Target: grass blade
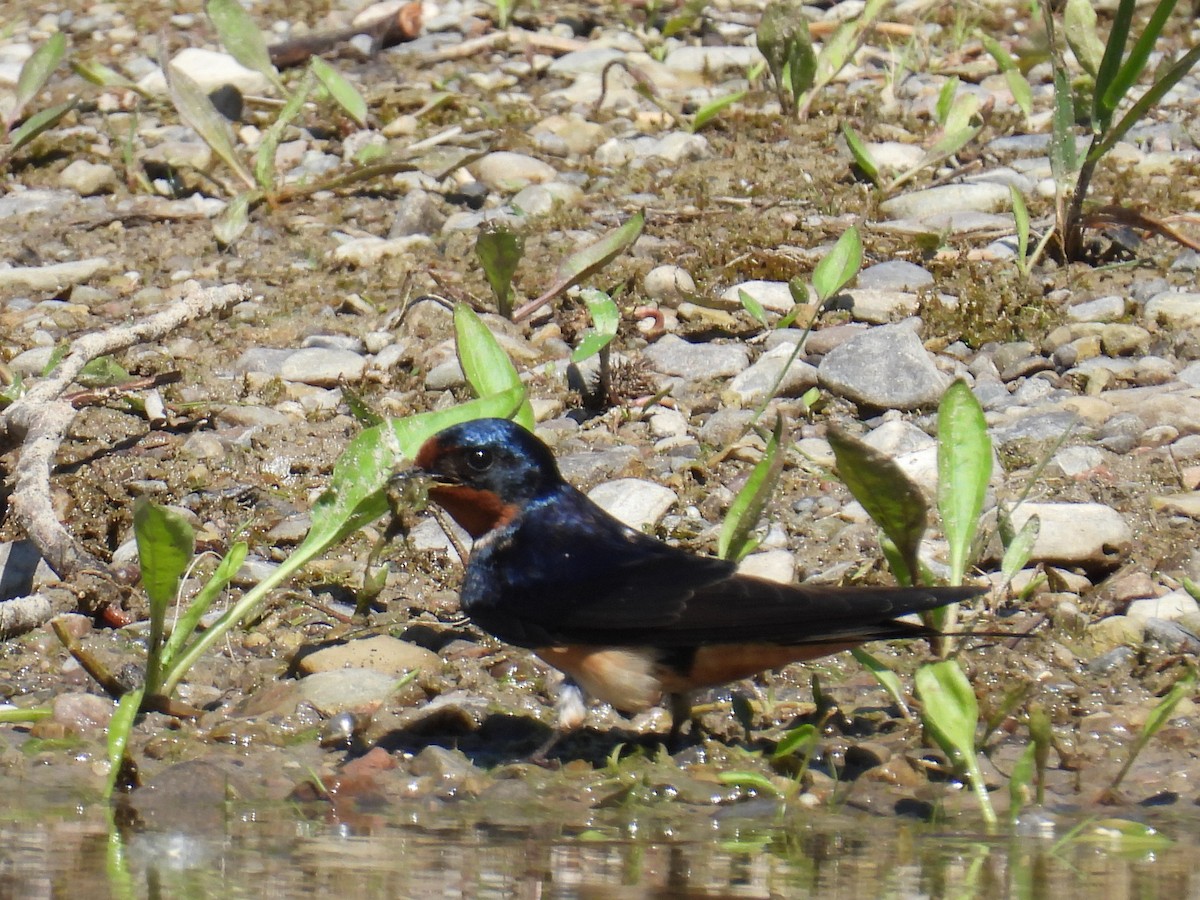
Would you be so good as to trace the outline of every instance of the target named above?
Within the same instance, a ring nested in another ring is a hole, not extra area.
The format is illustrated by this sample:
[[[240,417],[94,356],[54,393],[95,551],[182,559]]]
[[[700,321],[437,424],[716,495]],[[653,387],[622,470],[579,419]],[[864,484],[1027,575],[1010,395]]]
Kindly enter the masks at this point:
[[[784,454],[780,452],[784,418],[780,417],[776,422],[762,458],[755,466],[742,489],[737,494],[724,519],[718,541],[718,557],[738,562],[757,546],[753,533],[773,493],[782,469]]]
[[[65,34],[61,31],[55,33],[35,50],[22,66],[18,76],[14,106],[9,113],[8,120],[9,126],[19,118],[28,104],[32,101],[45,85],[64,57],[67,47]]]
[[[698,109],[688,126],[689,132],[694,133],[698,132],[719,115],[726,108],[742,100],[747,94],[747,90],[741,90],[716,98]]]
[[[1118,7],[1113,19],[1104,53],[1096,74],[1093,102],[1093,118],[1097,129],[1102,133],[1107,130],[1114,107],[1105,107],[1109,91],[1119,71],[1133,16],[1136,0],[1120,0]],[[1056,82],[1055,89],[1057,95],[1058,87]]]
[[[1144,70],[1149,57],[1175,5],[1176,0],[1161,0],[1135,42],[1129,53],[1106,88],[1103,100],[1103,108],[1109,111],[1110,115],[1120,103]]]
[[[833,249],[819,261],[813,272],[812,283],[819,302],[823,303],[836,294],[857,275],[862,263],[863,251],[861,240],[857,227],[853,226],[840,236]]]
[[[65,115],[76,107],[79,101],[76,97],[68,101],[37,112],[30,116],[9,134],[8,144],[3,150],[0,161],[9,160],[17,151],[40,135],[56,125]]]
[[[870,151],[857,132],[848,123],[843,122],[841,128],[849,150],[855,163],[865,176],[874,183],[876,187],[881,187],[879,168]]]
[[[109,765],[109,770],[103,794],[104,798],[111,798],[122,770],[129,738],[144,695],[143,689],[138,688],[122,696],[107,728],[107,754]]]
[[[164,69],[172,102],[182,118],[242,180],[247,188],[254,189],[257,185],[253,174],[235,151],[233,137],[228,124],[199,85],[188,75],[173,65],[167,64]]]
[[[161,655],[163,667],[167,667],[186,641],[196,630],[197,626],[216,598],[227,586],[243,565],[248,553],[248,545],[242,540],[233,545],[222,559],[209,579],[188,605],[187,609],[178,619],[164,645]]]

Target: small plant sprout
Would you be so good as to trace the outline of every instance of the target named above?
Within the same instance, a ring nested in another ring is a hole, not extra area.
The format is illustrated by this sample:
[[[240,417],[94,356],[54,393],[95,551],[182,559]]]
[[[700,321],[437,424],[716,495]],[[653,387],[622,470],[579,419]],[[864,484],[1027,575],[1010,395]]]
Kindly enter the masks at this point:
[[[523,392],[524,388],[520,378],[508,355],[499,344],[495,337],[475,312],[464,304],[458,304],[453,312],[458,358],[465,378],[477,397],[483,398],[500,394]],[[529,401],[525,398],[513,418],[516,422],[531,432],[535,426],[535,418]]]
[[[603,353],[616,336],[619,323],[619,309],[609,294],[594,288],[581,290],[580,296],[587,307],[594,327],[586,333],[572,354],[571,361],[577,364],[598,353]]]
[[[1120,786],[1132,767],[1136,759],[1156,734],[1168,723],[1175,708],[1182,699],[1195,695],[1197,679],[1195,671],[1189,668],[1177,681],[1151,712],[1133,744],[1125,761],[1105,793],[1105,799],[1117,798]]]
[[[1107,40],[1102,45],[1095,29],[1095,15],[1086,0],[1069,0],[1063,14],[1064,35],[1076,58],[1094,80],[1087,116],[1092,130],[1085,154],[1078,154],[1075,143],[1076,114],[1073,83],[1056,36],[1055,18],[1050,0],[1040,0],[1050,45],[1054,92],[1050,156],[1056,187],[1056,230],[1064,259],[1074,261],[1085,257],[1083,235],[1087,228],[1116,222],[1178,238],[1172,230],[1142,212],[1121,207],[1107,207],[1085,215],[1084,206],[1098,164],[1135,125],[1143,119],[1200,60],[1200,45],[1191,47],[1176,60],[1159,68],[1149,86],[1114,123],[1115,115],[1145,71],[1154,48],[1174,8],[1177,0],[1160,0],[1136,38],[1132,30],[1136,0],[1119,0]]]
[[[505,318],[512,318],[512,282],[524,253],[525,243],[524,237],[503,225],[489,225],[482,228],[475,243],[475,251],[496,300],[497,312]]]
[[[939,745],[959,771],[964,772],[980,806],[981,814],[990,828],[998,823],[979,765],[975,742],[975,735],[978,718],[978,703],[970,683],[956,660],[946,660],[921,667],[915,675],[916,691],[922,705],[921,718],[927,734]]]
[[[222,45],[238,63],[265,76],[282,95],[287,93],[278,71],[272,62],[265,40],[251,17],[237,0],[209,0],[205,7],[206,13],[217,33]]]

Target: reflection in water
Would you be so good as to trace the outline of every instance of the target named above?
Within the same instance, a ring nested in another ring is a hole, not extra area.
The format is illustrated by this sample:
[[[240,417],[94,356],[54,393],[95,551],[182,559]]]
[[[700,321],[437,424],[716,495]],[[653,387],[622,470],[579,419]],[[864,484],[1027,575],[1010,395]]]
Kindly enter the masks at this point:
[[[606,811],[589,830],[568,829],[547,820],[524,827],[489,824],[485,811],[466,804],[427,806],[358,819],[352,824],[315,821],[293,806],[230,808],[222,822],[204,821],[192,832],[177,828],[110,833],[106,808],[0,813],[0,898],[73,897],[86,887],[85,896],[140,897],[588,897],[672,896],[769,897],[1070,897],[1092,892],[1107,899],[1200,896],[1194,864],[1200,832],[1195,823],[1174,819],[1157,824],[1174,841],[1160,845],[1059,841],[1071,826],[1061,822],[1055,838],[972,835],[901,819],[794,810],[739,818],[736,806],[717,810],[673,804],[630,812]]]

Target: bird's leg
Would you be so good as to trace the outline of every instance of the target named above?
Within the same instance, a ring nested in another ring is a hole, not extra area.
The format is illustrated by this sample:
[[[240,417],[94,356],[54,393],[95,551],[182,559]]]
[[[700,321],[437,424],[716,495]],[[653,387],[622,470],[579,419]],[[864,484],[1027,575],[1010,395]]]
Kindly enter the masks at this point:
[[[681,734],[685,723],[692,723],[693,734],[698,733],[698,723],[693,719],[691,697],[689,693],[682,692],[669,694],[669,704],[672,722],[668,740],[668,748],[672,753],[682,748]]]
[[[556,719],[551,735],[528,759],[532,763],[543,766],[548,764],[547,754],[569,733],[582,725],[586,718],[587,712],[586,700],[582,690],[576,683],[568,678],[560,686],[556,700]]]

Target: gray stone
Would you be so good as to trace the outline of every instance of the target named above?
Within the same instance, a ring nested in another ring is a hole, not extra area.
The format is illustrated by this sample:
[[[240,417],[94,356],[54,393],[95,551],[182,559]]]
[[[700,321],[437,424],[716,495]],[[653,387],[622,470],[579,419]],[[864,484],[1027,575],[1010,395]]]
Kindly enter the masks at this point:
[[[750,554],[738,566],[739,573],[789,585],[794,581],[796,572],[796,559],[792,553],[783,548]]]
[[[914,331],[905,325],[884,325],[869,330],[852,338],[829,352],[820,363],[818,374],[821,385],[836,394],[864,406],[887,409],[917,409],[936,405],[949,382],[948,378],[938,370]]]
[[[1184,590],[1178,589],[1159,597],[1133,600],[1124,613],[1128,618],[1143,625],[1152,618],[1169,621],[1177,621],[1186,617],[1200,613],[1200,604]]]
[[[657,524],[678,499],[672,490],[656,483],[634,478],[624,478],[599,485],[588,492],[588,497],[616,518],[637,531],[642,531]]]
[[[332,256],[335,261],[352,265],[367,267],[376,265],[383,259],[411,254],[415,250],[434,246],[432,240],[427,236],[420,233],[406,236],[387,239],[373,236],[354,238],[345,241],[333,250]]]
[[[511,207],[526,217],[546,215],[561,207],[573,208],[579,205],[583,199],[583,191],[575,185],[557,181],[553,181],[543,184],[532,184],[520,190],[510,201]]]
[[[754,417],[753,410],[724,407],[711,414],[698,431],[698,437],[701,442],[709,447],[720,448],[728,445],[740,437]]]
[[[203,92],[208,93],[227,85],[235,87],[243,94],[264,94],[271,90],[270,81],[259,71],[244,67],[228,54],[194,47],[188,47],[180,51],[169,63],[197,83]],[[166,79],[158,68],[139,80],[138,85],[142,90],[164,95],[167,91]]]
[[[1122,297],[1115,295],[1110,295],[1070,306],[1066,311],[1068,319],[1079,322],[1110,322],[1120,318],[1124,315],[1124,301]]]
[[[457,359],[450,359],[433,367],[427,372],[424,383],[426,388],[430,390],[446,390],[463,385],[465,381],[465,376]]]
[[[1133,536],[1132,531],[1122,515],[1110,507],[1097,503],[1025,502],[1016,507],[1011,514],[1012,527],[1017,531],[1035,514],[1039,520],[1039,533],[1032,552],[1031,560],[1066,566],[1080,566],[1089,571],[1112,569],[1130,553]]]
[[[1152,325],[1164,325],[1168,327],[1181,329],[1200,327],[1200,292],[1164,292],[1156,295],[1147,302],[1143,311],[1143,320]]]
[[[472,170],[476,178],[490,189],[504,193],[516,193],[528,185],[545,183],[557,178],[557,172],[552,166],[529,155],[508,151],[498,151],[487,154],[472,165]]]
[[[104,193],[110,193],[117,187],[117,177],[114,169],[110,165],[92,163],[82,159],[76,159],[59,174],[59,183],[64,187],[75,191],[84,196],[91,196]]]
[[[325,717],[341,712],[350,711],[387,701],[396,691],[398,680],[396,676],[364,668],[341,668],[310,675],[301,680],[298,687],[298,699],[307,701]]]
[[[777,281],[751,280],[734,285],[727,289],[719,296],[726,309],[736,310],[742,308],[739,292],[744,291],[761,305],[765,310],[780,314],[786,314],[794,307],[795,301],[787,282]],[[811,301],[813,295],[810,288],[808,295]]]
[[[916,313],[919,306],[919,299],[916,294],[899,291],[856,288],[844,291],[837,298],[839,306],[847,305],[855,320],[872,324],[883,324],[899,321]]]
[[[886,291],[915,291],[932,286],[934,282],[933,275],[923,267],[903,260],[890,260],[868,267],[859,273],[856,284],[859,289]]]
[[[33,292],[45,292],[56,291],[88,280],[98,274],[109,271],[113,268],[113,264],[106,258],[101,257],[32,267],[22,267],[0,268],[0,290],[25,290]]]
[[[749,365],[749,353],[742,344],[690,343],[677,336],[668,334],[644,350],[644,357],[655,372],[696,381],[730,377],[744,370]]]
[[[676,49],[669,53],[665,61],[666,67],[677,72],[698,74],[709,73],[720,73],[730,69],[741,73],[763,61],[763,57],[756,47],[722,46],[685,46]]]
[[[282,370],[283,362],[296,351],[292,349],[286,349],[259,347],[252,347],[243,351],[235,361],[232,368],[235,373],[259,373],[278,376]]]
[[[751,366],[738,374],[729,384],[729,390],[737,395],[742,405],[754,405],[766,399],[793,353],[792,345],[783,344],[764,354]],[[817,368],[797,358],[790,363],[785,376],[775,392],[775,396],[796,397],[818,383]]]
[[[880,211],[893,219],[906,218],[927,219],[934,216],[963,212],[994,213],[1008,209],[1011,201],[1010,192],[1006,186],[992,183],[976,183],[938,186],[901,195],[880,203]]]
[[[1187,653],[1194,655],[1200,652],[1200,638],[1190,630],[1174,621],[1153,617],[1146,620],[1144,626],[1146,640],[1154,642],[1171,651]]]
[[[440,672],[444,663],[439,655],[427,649],[385,634],[380,634],[367,638],[352,640],[318,649],[303,656],[296,663],[297,670],[304,675],[346,669],[364,669],[398,678],[415,671],[425,674]]]
[[[285,359],[280,368],[280,377],[285,380],[323,387],[331,387],[343,382],[355,382],[362,379],[366,366],[365,357],[351,351],[319,348],[304,348],[296,351]]]
[[[696,290],[695,282],[687,270],[675,265],[659,265],[648,272],[643,281],[643,290],[648,299],[670,302],[677,302],[695,294]]]

